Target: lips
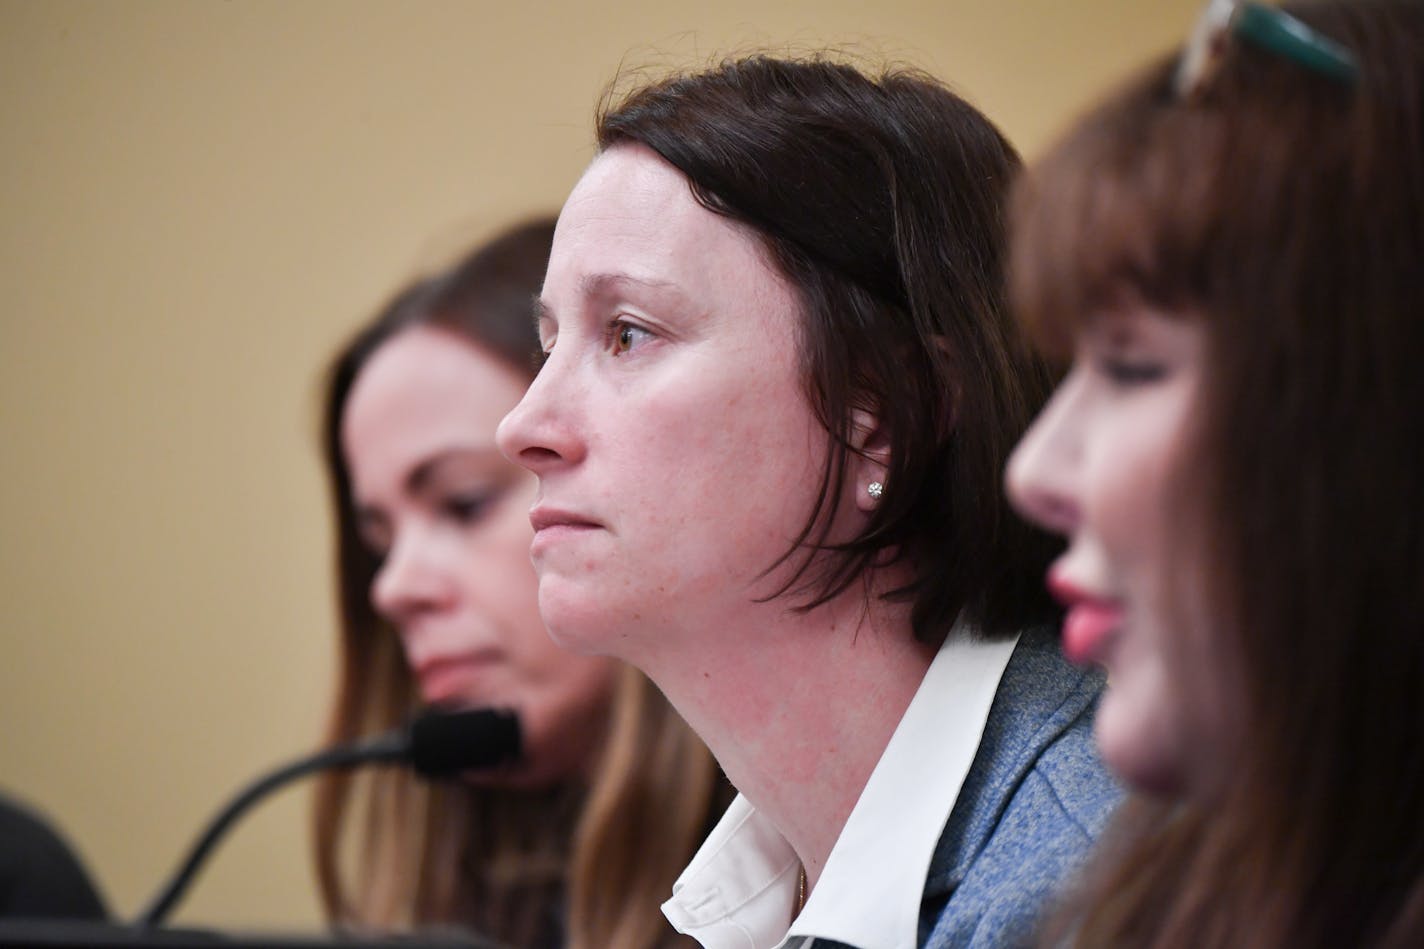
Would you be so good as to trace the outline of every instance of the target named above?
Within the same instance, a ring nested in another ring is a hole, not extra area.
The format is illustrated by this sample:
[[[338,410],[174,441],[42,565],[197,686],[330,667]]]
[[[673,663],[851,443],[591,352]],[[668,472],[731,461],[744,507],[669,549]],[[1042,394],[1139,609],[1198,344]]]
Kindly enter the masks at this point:
[[[488,672],[503,660],[498,649],[484,649],[468,653],[425,658],[413,665],[412,670],[419,684],[422,699],[427,703],[448,703],[465,704],[482,699],[482,693],[488,690]]]
[[[602,525],[591,519],[575,513],[551,507],[537,506],[530,511],[530,522],[536,534],[550,529],[563,528],[584,529],[601,527]]]
[[[1069,661],[1081,665],[1104,662],[1112,640],[1122,626],[1123,610],[1121,602],[1092,594],[1064,579],[1054,571],[1049,574],[1048,587],[1053,596],[1067,608],[1063,629],[1063,651]]]
[[[572,538],[603,529],[604,525],[590,518],[566,510],[540,505],[530,511],[530,522],[534,529],[530,552],[537,567],[542,561],[543,556],[553,547]]]

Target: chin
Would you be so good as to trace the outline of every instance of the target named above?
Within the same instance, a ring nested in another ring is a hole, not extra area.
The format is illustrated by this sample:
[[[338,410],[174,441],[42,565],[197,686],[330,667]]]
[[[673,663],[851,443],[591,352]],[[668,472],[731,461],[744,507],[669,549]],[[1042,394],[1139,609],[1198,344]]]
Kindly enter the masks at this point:
[[[617,643],[626,637],[623,624],[616,620],[617,610],[598,598],[584,595],[582,591],[569,591],[568,595],[549,584],[541,584],[539,592],[539,612],[552,641],[561,648],[578,655],[593,656],[618,656]]]
[[[588,623],[568,620],[560,617],[559,613],[548,613],[545,621],[551,640],[562,649],[575,654],[585,656],[600,656],[607,655],[606,638],[597,631],[590,628]]]
[[[1154,728],[1152,710],[1125,708],[1109,690],[1101,702],[1095,724],[1095,737],[1100,755],[1111,771],[1133,790],[1151,795],[1178,796],[1187,785],[1180,755],[1176,753],[1178,743],[1172,739],[1170,730],[1164,727]]]

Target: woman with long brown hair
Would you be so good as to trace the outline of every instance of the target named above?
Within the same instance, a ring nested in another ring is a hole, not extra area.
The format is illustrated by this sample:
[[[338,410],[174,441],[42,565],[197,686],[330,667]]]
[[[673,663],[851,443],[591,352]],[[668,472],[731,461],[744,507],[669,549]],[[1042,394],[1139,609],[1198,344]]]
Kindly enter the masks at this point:
[[[1095,730],[1104,759],[1138,792],[1111,827],[1093,869],[1047,935],[1048,943],[1090,946],[1424,946],[1424,425],[1424,6],[1416,2],[1332,2],[1286,8],[1215,2],[1194,41],[1091,113],[1032,172],[1019,193],[1012,272],[1015,303],[1042,340],[1074,361],[1070,374],[1017,451],[1008,471],[1012,497],[1029,518],[1068,536],[1071,545],[1050,572],[1050,585],[1069,607],[1063,639],[1071,658],[1105,666],[1110,676]]]
[[[527,515],[535,478],[501,458],[493,443],[495,424],[524,394],[539,355],[530,305],[548,258],[553,222],[544,218],[506,231],[450,268],[406,287],[338,353],[328,377],[323,443],[335,514],[341,626],[339,683],[327,738],[337,743],[400,724],[422,703],[510,706],[521,716],[525,753],[518,765],[444,786],[424,786],[407,773],[329,774],[316,796],[314,842],[322,896],[333,922],[365,929],[456,924],[515,947],[655,947],[675,944],[676,937],[657,912],[663,894],[728,795],[712,757],[646,678],[619,663],[570,655],[552,644],[538,616]]]

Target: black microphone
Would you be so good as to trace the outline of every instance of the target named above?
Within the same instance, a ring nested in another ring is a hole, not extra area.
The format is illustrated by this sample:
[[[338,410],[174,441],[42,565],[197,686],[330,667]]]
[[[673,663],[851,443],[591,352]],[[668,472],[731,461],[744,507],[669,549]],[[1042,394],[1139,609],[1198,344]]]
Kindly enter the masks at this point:
[[[246,786],[211,822],[166,886],[133,924],[144,929],[160,925],[177,903],[205,858],[232,823],[256,801],[284,783],[314,771],[376,763],[405,764],[427,779],[452,777],[467,771],[486,769],[517,760],[521,753],[521,734],[517,715],[510,710],[482,709],[457,710],[436,705],[418,714],[408,725],[361,741],[330,748],[288,763]]]

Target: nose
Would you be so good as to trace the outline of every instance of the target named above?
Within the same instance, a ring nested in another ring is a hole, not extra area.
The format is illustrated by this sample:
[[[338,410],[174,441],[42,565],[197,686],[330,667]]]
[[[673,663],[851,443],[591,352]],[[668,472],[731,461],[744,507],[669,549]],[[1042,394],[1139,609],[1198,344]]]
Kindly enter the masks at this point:
[[[561,359],[556,346],[519,403],[501,420],[496,432],[496,444],[505,457],[540,476],[561,465],[576,463],[583,458],[586,446],[580,430],[578,407],[584,398],[573,390],[577,388],[572,376],[576,369],[569,361]]]
[[[1006,489],[1011,502],[1023,517],[1050,531],[1065,535],[1071,535],[1081,521],[1081,503],[1077,488],[1083,459],[1083,451],[1078,423],[1080,408],[1075,397],[1075,377],[1070,374],[1023,437],[1010,458],[1006,472]]]
[[[387,620],[399,628],[421,614],[448,608],[456,597],[456,587],[449,571],[441,565],[438,553],[432,543],[435,539],[412,532],[399,535],[388,552],[372,583],[370,596],[373,607]]]

